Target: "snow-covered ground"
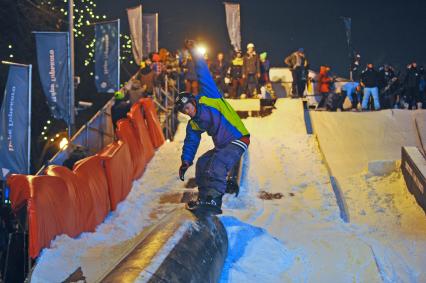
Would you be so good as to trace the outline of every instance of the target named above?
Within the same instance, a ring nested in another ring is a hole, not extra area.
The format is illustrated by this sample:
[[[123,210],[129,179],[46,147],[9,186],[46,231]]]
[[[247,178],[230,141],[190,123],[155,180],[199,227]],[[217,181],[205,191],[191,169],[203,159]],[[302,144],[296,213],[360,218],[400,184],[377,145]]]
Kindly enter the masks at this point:
[[[396,170],[385,176],[375,176],[365,170],[338,177],[341,186],[345,187],[344,196],[351,216],[350,223],[343,223],[329,179],[328,172],[314,136],[306,135],[301,100],[279,99],[272,115],[264,118],[249,118],[244,121],[252,136],[248,153],[244,157],[244,162],[240,197],[225,196],[224,215],[220,217],[227,230],[229,241],[229,253],[224,268],[221,282],[426,282],[424,267],[426,260],[426,223],[424,214],[407,191],[400,172]],[[185,133],[183,123],[179,128],[175,141],[164,145],[156,154],[142,178],[135,182],[130,194],[94,233],[85,233],[77,239],[61,236],[55,239],[50,249],[44,250],[33,273],[33,282],[61,282],[80,266],[89,283],[94,282],[130,250],[137,240],[140,231],[145,230],[160,217],[178,205],[165,202],[162,196],[182,192],[184,185],[177,177],[177,170],[180,164],[180,153]],[[205,135],[199,150],[200,155],[212,146],[210,139]],[[259,197],[270,193],[277,198],[269,200]],[[194,166],[187,171],[187,179],[194,175]]]

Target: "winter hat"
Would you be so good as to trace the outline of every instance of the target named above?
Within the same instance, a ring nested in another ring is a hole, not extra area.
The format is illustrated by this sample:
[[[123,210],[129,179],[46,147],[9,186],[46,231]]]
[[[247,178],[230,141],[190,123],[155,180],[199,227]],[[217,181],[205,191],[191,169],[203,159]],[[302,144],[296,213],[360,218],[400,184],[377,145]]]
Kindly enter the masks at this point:
[[[122,100],[124,98],[124,94],[120,89],[118,92],[117,90],[114,94],[115,99],[118,100]]]
[[[154,53],[152,57],[152,61],[155,62],[159,62],[160,60],[160,56],[158,55],[160,54]]]
[[[267,57],[267,52],[264,52],[259,55],[260,56],[260,60],[265,61]]]
[[[299,47],[298,52],[300,52],[304,53],[304,48],[300,48]]]

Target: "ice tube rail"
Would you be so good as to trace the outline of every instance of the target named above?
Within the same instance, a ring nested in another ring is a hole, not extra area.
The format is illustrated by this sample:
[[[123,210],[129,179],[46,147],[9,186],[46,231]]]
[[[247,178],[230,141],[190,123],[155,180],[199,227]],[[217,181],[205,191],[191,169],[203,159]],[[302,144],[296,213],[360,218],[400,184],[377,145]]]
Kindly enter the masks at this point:
[[[218,282],[220,278],[222,269],[227,255],[228,245],[228,240],[225,228],[218,218],[213,216],[198,218],[184,208],[178,208],[170,213],[157,223],[150,232],[141,241],[131,253],[126,257],[110,272],[99,282]]]

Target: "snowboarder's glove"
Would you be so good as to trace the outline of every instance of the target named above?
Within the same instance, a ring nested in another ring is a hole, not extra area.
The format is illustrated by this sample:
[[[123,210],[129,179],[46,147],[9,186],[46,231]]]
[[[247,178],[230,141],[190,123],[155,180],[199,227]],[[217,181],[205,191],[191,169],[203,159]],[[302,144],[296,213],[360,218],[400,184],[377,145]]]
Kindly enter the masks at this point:
[[[191,165],[189,162],[185,161],[183,161],[182,164],[179,169],[179,177],[183,182],[184,180],[184,176],[187,170]]]

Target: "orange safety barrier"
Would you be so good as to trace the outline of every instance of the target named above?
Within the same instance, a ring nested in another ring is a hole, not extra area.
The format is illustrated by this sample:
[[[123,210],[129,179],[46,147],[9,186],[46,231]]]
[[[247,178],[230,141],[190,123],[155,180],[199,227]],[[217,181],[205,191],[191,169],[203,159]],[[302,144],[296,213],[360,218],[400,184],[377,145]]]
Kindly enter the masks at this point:
[[[141,98],[140,102],[143,108],[145,114],[145,118],[147,122],[148,128],[152,143],[154,147],[155,148],[159,148],[165,141],[165,140],[161,125],[158,118],[156,111],[155,106],[151,98]]]
[[[130,152],[132,160],[133,166],[133,179],[139,179],[142,175],[144,171],[146,164],[144,157],[144,150],[139,140],[136,135],[136,131],[132,125],[129,119],[120,119],[117,123],[116,133],[119,138],[120,139],[129,145]]]
[[[62,178],[65,182],[69,190],[73,190],[76,195],[76,201],[77,211],[76,215],[77,223],[80,233],[88,231],[94,231],[96,227],[97,223],[97,218],[94,207],[96,207],[96,200],[93,196],[91,191],[88,187],[86,180],[80,178],[72,171],[66,167],[62,166],[53,165],[46,167],[45,173],[50,176],[56,176]]]
[[[27,204],[27,201],[30,197],[29,183],[28,176],[19,174],[13,174],[7,178],[7,183],[10,188],[10,197],[12,212],[16,213]]]
[[[133,167],[128,144],[122,141],[117,141],[105,147],[103,151],[98,154],[104,161],[105,171],[108,182],[109,190],[109,196],[112,210],[115,210],[119,202],[125,199],[131,190],[133,177]]]
[[[103,221],[108,214],[110,210],[110,203],[108,189],[108,184],[105,172],[103,167],[102,160],[99,156],[95,155],[96,156],[91,156],[81,160],[76,163],[73,169],[75,173],[80,179],[85,181],[87,185],[85,187],[86,189],[90,189],[94,202],[93,204],[87,203],[88,206],[92,206],[92,210],[94,210],[96,220],[95,226],[89,231],[94,231],[97,225],[103,222]]]
[[[137,131],[139,139],[143,147],[144,151],[145,162],[147,163],[151,160],[155,153],[153,145],[151,141],[150,135],[142,112],[142,108],[140,104],[136,103],[131,108],[130,112],[127,114],[133,125]]]
[[[62,178],[55,176],[28,176],[30,193],[31,197],[28,201],[29,237],[29,255],[33,258],[37,257],[42,249],[49,246],[52,239],[56,236],[64,233],[72,237],[78,236],[78,228],[76,224],[76,201],[69,192],[67,186]]]

